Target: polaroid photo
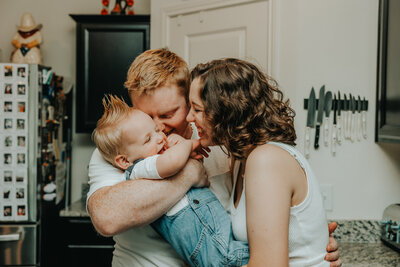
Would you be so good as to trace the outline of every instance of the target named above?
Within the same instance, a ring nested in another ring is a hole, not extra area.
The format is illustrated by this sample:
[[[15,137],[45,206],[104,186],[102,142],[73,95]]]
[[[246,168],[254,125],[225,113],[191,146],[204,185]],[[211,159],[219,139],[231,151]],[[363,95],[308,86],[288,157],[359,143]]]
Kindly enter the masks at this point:
[[[17,147],[22,148],[26,147],[26,136],[17,136]]]
[[[11,184],[13,179],[12,180],[13,176],[13,172],[10,170],[4,170],[3,173],[3,183],[6,184]]]
[[[13,75],[13,66],[11,65],[5,65],[4,68],[4,76],[6,77],[10,77],[10,79]]]
[[[15,180],[16,184],[26,184],[27,182],[27,172],[21,171],[17,171],[16,174]]]
[[[16,122],[16,129],[19,130],[24,130],[25,128],[25,119],[17,119]]]
[[[17,77],[25,78],[26,76],[26,68],[24,67],[17,67]]]
[[[20,165],[24,165],[26,162],[26,154],[24,153],[17,153],[17,164]]]
[[[26,103],[24,101],[20,101],[17,103],[18,109],[16,110],[20,113],[25,113]]]
[[[13,128],[13,119],[9,118],[5,118],[4,121],[4,130],[12,130]]]
[[[23,220],[27,219],[27,207],[26,203],[22,203],[24,204],[17,204],[16,207],[17,214],[16,215],[15,220]]]
[[[1,191],[1,199],[4,201],[11,201],[13,196],[12,195],[12,187],[4,187]]]
[[[9,148],[11,148],[13,145],[13,136],[9,135],[5,135],[4,140],[4,147]]]
[[[4,121],[4,130],[12,130],[13,128],[13,119],[9,118],[5,118]]]
[[[4,113],[11,113],[13,110],[13,102],[11,101],[4,101]]]
[[[4,95],[7,96],[11,96],[13,92],[13,87],[11,83],[5,83],[4,88]]]
[[[8,204],[2,206],[3,211],[3,215],[2,220],[4,221],[8,221],[13,220],[13,212],[12,205]]]
[[[17,87],[17,94],[20,95],[26,95],[26,85],[24,84],[18,84]]]
[[[12,154],[10,153],[5,153],[3,154],[4,158],[4,162],[3,160],[4,166],[11,166],[13,161],[12,156]]]
[[[20,200],[22,200],[26,198],[25,189],[26,188],[21,187],[17,188],[19,187],[15,188],[15,199]]]

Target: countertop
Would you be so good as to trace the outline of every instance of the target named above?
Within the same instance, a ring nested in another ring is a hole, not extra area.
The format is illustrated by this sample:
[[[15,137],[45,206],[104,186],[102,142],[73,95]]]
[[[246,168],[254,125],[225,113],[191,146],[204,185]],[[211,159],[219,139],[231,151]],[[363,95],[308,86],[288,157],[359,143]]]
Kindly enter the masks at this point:
[[[400,253],[388,247],[382,243],[376,235],[369,238],[371,242],[364,242],[368,239],[363,239],[363,242],[345,242],[349,240],[358,240],[353,238],[348,237],[354,235],[361,236],[365,236],[367,228],[369,233],[372,233],[371,227],[378,229],[375,223],[363,221],[364,222],[356,221],[348,221],[339,223],[339,228],[334,232],[336,233],[335,237],[339,243],[339,253],[343,263],[343,267],[357,267],[361,266],[366,267],[381,267],[385,266],[396,267],[400,267]],[[89,216],[86,210],[86,205],[84,200],[78,200],[70,205],[69,207],[60,211],[60,216],[63,217],[90,217]],[[364,233],[359,235],[356,233],[363,233]]]
[[[71,205],[64,209],[60,211],[60,217],[89,217],[89,215],[86,210],[86,204],[85,200],[80,200],[73,202]]]
[[[400,253],[392,249],[385,245],[381,242],[371,243],[347,243],[339,242],[339,249],[340,257],[343,263],[343,267],[348,267],[352,266],[357,267],[381,267],[385,266],[396,267],[400,266]]]

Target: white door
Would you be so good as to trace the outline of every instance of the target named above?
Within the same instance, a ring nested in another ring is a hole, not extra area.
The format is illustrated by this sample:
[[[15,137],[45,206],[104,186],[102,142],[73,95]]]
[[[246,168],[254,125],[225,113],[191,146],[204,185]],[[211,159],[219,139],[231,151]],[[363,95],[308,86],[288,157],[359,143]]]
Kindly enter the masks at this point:
[[[209,4],[213,1],[204,1],[204,6],[196,2],[192,6],[187,2],[170,7],[162,11],[161,31],[161,46],[167,46],[170,50],[175,52],[186,60],[190,68],[194,67],[196,64],[205,62],[209,60],[225,57],[234,57],[248,60],[256,64],[268,73],[269,57],[270,52],[269,40],[270,12],[270,1],[227,1],[223,4]],[[153,25],[151,31],[158,30]]]

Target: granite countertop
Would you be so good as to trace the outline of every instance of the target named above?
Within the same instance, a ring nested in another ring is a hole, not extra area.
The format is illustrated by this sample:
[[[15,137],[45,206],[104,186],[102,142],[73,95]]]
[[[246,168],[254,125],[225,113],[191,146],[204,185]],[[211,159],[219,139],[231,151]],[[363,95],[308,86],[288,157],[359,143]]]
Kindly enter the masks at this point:
[[[339,244],[339,249],[340,257],[343,263],[343,267],[361,267],[381,267],[385,266],[391,267],[400,266],[400,253],[384,245],[380,240],[380,226],[379,221],[361,220],[350,220],[348,221],[338,221],[338,227],[334,234],[335,238]],[[78,200],[70,205],[70,206],[60,211],[60,217],[89,217],[88,212],[87,214],[85,200]]]
[[[400,266],[400,253],[388,247],[381,242],[373,243],[345,243],[339,242],[339,249],[340,257],[343,263],[342,267],[362,267],[380,267],[387,266],[393,267]]]

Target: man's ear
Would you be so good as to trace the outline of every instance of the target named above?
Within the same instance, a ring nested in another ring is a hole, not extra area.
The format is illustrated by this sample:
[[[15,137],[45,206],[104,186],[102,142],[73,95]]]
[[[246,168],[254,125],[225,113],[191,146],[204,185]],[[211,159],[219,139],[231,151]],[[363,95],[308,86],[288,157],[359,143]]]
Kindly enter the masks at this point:
[[[117,155],[114,159],[115,165],[124,170],[126,170],[131,164],[128,159],[126,155]]]

